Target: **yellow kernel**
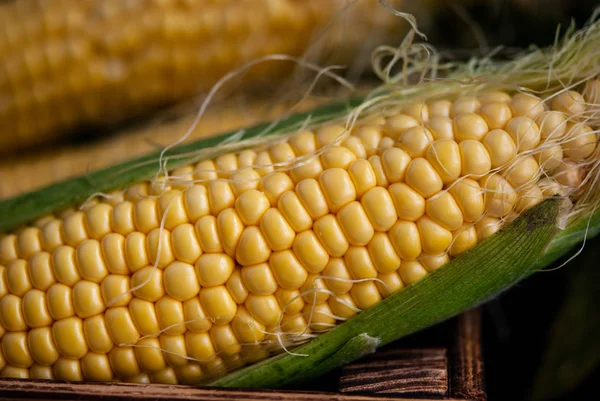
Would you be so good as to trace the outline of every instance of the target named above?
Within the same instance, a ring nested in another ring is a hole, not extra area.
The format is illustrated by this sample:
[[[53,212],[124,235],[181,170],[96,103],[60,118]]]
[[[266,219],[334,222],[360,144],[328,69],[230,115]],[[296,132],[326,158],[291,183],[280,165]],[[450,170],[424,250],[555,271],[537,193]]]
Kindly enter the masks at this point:
[[[5,275],[6,282],[6,286],[9,292],[21,297],[32,288],[31,282],[28,269],[28,264],[26,260],[17,259],[7,263]]]
[[[292,227],[288,223],[280,211],[276,208],[271,208],[264,214],[260,223],[260,230],[264,236],[264,239],[268,245],[268,247],[274,251],[278,251],[291,248],[295,237],[295,233]],[[264,256],[266,256],[265,261],[267,260],[270,252]],[[265,245],[264,250],[268,249]]]
[[[403,112],[408,115],[416,119],[424,122],[428,121],[430,114],[429,106],[424,103],[411,103],[403,108]]]
[[[429,104],[429,113],[431,117],[428,121],[429,122],[436,117],[449,117],[452,104],[449,100],[441,99],[443,100],[435,100]]]
[[[317,147],[320,148],[330,144],[338,144],[342,141],[344,136],[347,132],[343,126],[339,125],[328,125],[322,127],[318,129],[316,133]]]
[[[219,213],[217,220],[217,227],[223,248],[226,254],[230,256],[235,256],[238,244],[244,228],[244,226],[239,216],[234,208],[228,208]]]
[[[534,119],[545,110],[544,104],[540,98],[536,96],[528,94],[520,93],[513,96],[509,104],[514,117],[515,116],[524,116],[531,119]]]
[[[371,165],[367,160],[363,159],[359,159],[352,163],[349,168],[348,171],[353,183],[357,193],[357,197],[359,198],[366,192],[370,189],[376,186],[377,182],[375,174]]]
[[[252,189],[244,192],[236,199],[235,208],[244,225],[254,225],[258,224],[263,215],[270,207],[270,203],[265,194],[257,190]]]
[[[261,176],[265,176],[270,173],[274,170],[273,162],[268,151],[262,151],[257,153],[254,168]]]
[[[308,274],[306,270],[301,263],[290,250],[284,250],[286,251],[274,252],[271,256],[269,263],[276,280],[283,289],[294,290],[301,287],[304,283]],[[324,262],[320,260],[312,261],[316,263],[310,266],[318,272],[324,268],[319,266]],[[325,254],[320,256],[322,257],[329,258],[325,251],[321,248],[322,252]],[[317,239],[313,236],[310,240],[314,241],[319,246]],[[328,263],[326,259],[324,263]]]
[[[434,116],[427,122],[425,126],[429,131],[434,140],[443,139],[454,139],[454,135],[453,120],[446,116]]]
[[[79,381],[83,381],[83,374],[81,368],[80,361],[76,359],[71,359],[64,357],[62,357],[57,360],[53,366],[54,375],[56,379],[60,380]]]
[[[415,126],[405,131],[398,136],[397,143],[398,147],[406,152],[411,157],[409,158],[423,157],[434,139],[432,133],[427,129],[421,126]],[[384,155],[384,169],[386,165]]]
[[[483,189],[484,193],[485,210],[487,214],[493,217],[502,217],[508,215],[513,209],[517,199],[517,194],[509,182],[496,173],[483,179],[480,184]]]
[[[44,225],[41,229],[41,238],[42,246],[45,251],[50,252],[54,251],[58,246],[63,245],[64,241],[62,231],[62,220],[58,219],[54,219]],[[0,250],[0,254],[3,252]]]
[[[212,215],[208,215],[201,218],[196,222],[195,226],[197,237],[203,252],[212,253],[216,253],[223,252],[223,248],[218,231],[217,224],[217,218]]]
[[[208,195],[211,212],[213,216],[217,215],[222,211],[226,209],[234,206],[235,198],[232,187],[229,182],[217,180],[208,182]]]
[[[212,322],[208,316],[206,315],[198,297],[194,297],[183,302],[184,319],[186,323],[187,329],[196,332],[205,332],[209,330],[212,325]],[[233,292],[232,295],[235,299],[235,295]]]
[[[389,191],[380,187],[375,187],[369,190],[361,199],[361,203],[374,229],[378,231],[388,231],[390,227],[394,224],[398,217],[394,205],[392,187],[403,184],[392,184]],[[371,229],[369,233],[373,230]]]
[[[200,289],[194,268],[192,265],[180,262],[172,262],[164,271],[164,282],[166,293],[172,297],[180,301],[184,301],[197,295]]]
[[[410,128],[420,125],[419,121],[413,117],[405,114],[397,114],[387,118],[384,126],[383,127],[383,131],[386,136],[390,137],[395,140],[404,132]]]
[[[161,298],[165,292],[163,284],[163,271],[159,269],[156,269],[150,266],[148,266],[139,270],[131,276],[131,285],[134,295],[145,300],[153,302]]]
[[[332,147],[327,149],[321,154],[320,159],[322,166],[325,171],[332,168],[336,168],[347,169],[356,159],[356,155],[346,148],[342,146],[337,147]]]
[[[102,256],[101,247],[100,243],[96,240],[90,240],[92,239],[83,241],[77,248],[76,251],[77,263],[79,268],[79,272],[84,279],[98,283],[102,281],[109,273]]]
[[[343,207],[337,214],[337,219],[349,243],[356,246],[363,246],[367,245],[373,236],[374,230],[364,209],[360,202],[354,201]],[[395,212],[389,193],[384,190],[387,195],[391,209]],[[379,206],[381,209],[381,203]]]
[[[88,381],[98,381],[107,382],[113,380],[113,373],[109,361],[108,356],[105,354],[90,352],[81,359],[81,366],[84,379]]]
[[[506,131],[499,129],[494,129],[486,135],[482,142],[488,152],[491,162],[491,167],[495,168],[503,166],[515,158],[517,153],[517,147],[513,139]]]
[[[347,252],[344,256],[345,263],[352,277],[357,280],[369,278],[373,278],[377,276],[377,271],[375,268],[368,251],[366,247],[353,247],[355,246],[349,248]]]
[[[330,168],[322,173],[319,179],[319,183],[330,210],[334,213],[338,211],[342,207],[347,204],[356,199],[356,191],[349,175],[347,171],[340,168]]]
[[[313,305],[321,303],[326,301],[329,297],[329,292],[324,280],[317,274],[310,274],[304,284],[299,291],[303,294],[303,298],[306,303]]]
[[[12,260],[17,259],[18,255],[17,254],[17,236],[13,234],[9,235],[3,236],[0,237],[0,264],[6,264]]]
[[[48,310],[54,320],[60,320],[74,315],[75,313],[72,298],[72,289],[64,284],[56,283],[49,288],[46,295]]]
[[[297,235],[292,248],[296,256],[304,268],[312,273],[317,273],[323,270],[329,260],[329,255],[315,234],[311,229],[300,233]]]
[[[125,238],[123,235],[116,233],[110,233],[101,240],[101,245],[102,255],[108,271],[113,274],[128,274],[129,272],[127,266],[125,248]]]
[[[328,214],[315,221],[313,231],[326,250],[331,256],[338,257],[342,257],[348,248],[349,244],[335,216],[331,214]]]
[[[280,198],[277,206],[279,210],[289,224],[297,233],[311,228],[313,221],[307,210],[305,209],[300,200],[294,191],[286,191]]]
[[[2,351],[7,363],[13,366],[24,368],[28,368],[32,365],[34,361],[31,355],[27,342],[27,332],[8,332],[2,338]]]
[[[52,264],[54,276],[55,276],[57,281],[68,286],[72,286],[81,279],[75,259],[75,249],[69,246],[60,246],[55,249],[52,255]]]
[[[198,260],[195,267],[199,283],[204,287],[220,286],[226,283],[233,271],[235,266],[235,263],[233,259],[227,255],[220,253],[216,253],[212,254],[203,254]]]
[[[161,350],[159,340],[156,338],[142,338],[137,342],[135,349],[136,358],[141,370],[149,373],[158,372],[166,368],[166,363]]]
[[[88,208],[85,212],[88,232],[91,238],[101,240],[103,237],[111,232],[111,224],[112,206],[105,203],[100,203]]]
[[[133,378],[141,374],[141,373],[135,354],[135,348],[131,347],[114,347],[108,354],[110,364],[116,377],[123,379],[128,379]]]
[[[160,268],[163,268],[169,264],[174,260],[173,252],[171,246],[171,233],[167,230],[158,228],[151,231],[146,238],[147,247],[150,264],[156,265]]]
[[[391,242],[399,256],[403,259],[414,259],[418,257],[421,252],[421,240],[417,226],[414,222],[398,220],[391,229],[388,234]]]
[[[398,217],[404,220],[415,221],[425,213],[425,199],[420,194],[404,183],[397,183],[389,186],[388,190],[393,202]],[[392,224],[395,223],[395,218],[393,221],[389,221],[388,224]],[[388,230],[380,230],[384,232]]]
[[[459,144],[462,164],[461,169],[461,176],[471,176],[478,177],[488,173],[491,168],[491,159],[489,154],[485,147],[481,142],[474,140],[465,140]]]
[[[294,167],[289,171],[290,177],[295,184],[305,179],[310,178],[318,179],[319,176],[323,170],[323,166],[320,158],[313,156],[294,165]]]
[[[517,202],[515,206],[515,211],[520,213],[533,207],[538,204],[543,200],[544,200],[544,196],[539,186],[534,183],[519,191],[518,198]]]
[[[421,264],[428,272],[432,272],[440,268],[450,261],[449,254],[444,252],[439,254],[423,254],[419,257],[419,261]]]
[[[373,125],[367,125],[356,128],[353,132],[353,135],[361,140],[365,148],[367,157],[372,156],[376,154],[379,143],[381,139],[381,127]]]
[[[237,306],[226,287],[221,285],[212,287],[204,288],[200,289],[200,300],[203,309],[208,316],[213,319],[215,324],[222,324],[229,323],[236,314]],[[248,299],[253,295],[249,294]]]
[[[381,295],[385,298],[403,289],[404,285],[400,276],[397,272],[393,272],[389,273],[379,273],[377,278],[380,280],[375,283]]]
[[[457,142],[461,142],[467,140],[472,140],[481,141],[489,130],[489,128],[484,118],[474,113],[463,113],[454,117],[453,124],[454,135]]]
[[[278,166],[285,166],[289,164],[296,156],[291,146],[286,142],[281,142],[273,144],[269,148],[269,152],[274,163],[278,164]]]
[[[160,223],[158,212],[158,199],[154,198],[143,198],[136,202],[134,207],[133,216],[136,229],[145,234],[158,227],[159,227]]]
[[[567,121],[566,117],[563,113],[556,111],[545,111],[537,116],[535,120],[536,124],[539,126],[541,138],[544,139],[553,139],[555,140],[560,139],[567,133]]]
[[[540,168],[534,156],[530,156],[519,160],[518,160],[509,167],[507,169],[505,176],[512,187],[517,188],[523,185],[536,181],[540,173]]]
[[[228,178],[230,175],[230,173],[238,169],[238,163],[236,155],[233,153],[226,153],[219,156],[215,158],[215,163],[217,174],[219,178]]]
[[[385,233],[376,233],[371,241],[368,245],[367,248],[374,266],[379,272],[388,273],[395,271],[400,266],[401,260],[400,258],[394,249],[392,244],[387,234]]]
[[[72,289],[73,305],[75,312],[79,317],[84,318],[90,317],[101,313],[105,310],[105,306],[99,284],[85,280],[80,280]]]
[[[280,196],[285,192],[289,190],[293,189],[294,186],[292,181],[289,176],[283,173],[279,172],[273,172],[263,177],[260,182],[259,190],[263,192],[269,200],[272,207],[276,206]]]
[[[415,190],[425,197],[428,197],[440,191],[443,186],[443,182],[431,164],[425,158],[419,158],[411,160],[406,172],[406,183]]]
[[[398,271],[399,274],[402,280],[405,285],[409,285],[414,283],[425,277],[427,275],[427,271],[419,261],[415,260],[408,260],[404,261]]]
[[[125,242],[125,258],[130,271],[135,272],[149,264],[149,261],[146,244],[146,235],[140,232],[133,232],[126,237]]]
[[[22,299],[22,316],[27,326],[34,328],[46,326],[50,325],[52,322],[52,318],[49,313],[46,302],[46,293],[39,290],[31,290],[26,293]]]
[[[501,220],[497,218],[493,217],[489,217],[485,216],[475,224],[477,239],[482,240],[492,235],[498,231],[501,227]]]
[[[474,113],[478,110],[481,105],[480,101],[476,97],[470,96],[459,96],[453,103],[450,112],[450,117],[454,118],[460,114],[467,113]]]
[[[108,331],[103,314],[100,314],[84,320],[83,325],[84,334],[89,347],[93,352],[102,353],[107,353],[113,348],[113,343]]]
[[[472,179],[464,178],[456,182],[448,189],[450,193],[454,198],[461,210],[464,220],[468,222],[473,222],[479,218],[484,213],[484,203],[483,192],[478,182]]]
[[[313,220],[316,220],[329,212],[328,204],[318,182],[313,179],[306,179],[299,182],[296,186],[296,193],[299,199],[310,215]]]
[[[463,220],[463,216],[459,206],[453,197],[449,192],[444,191],[437,194],[430,198],[426,202],[426,212],[428,216],[437,223],[449,230],[455,230],[462,226]]]
[[[406,152],[400,148],[392,147],[393,148],[386,149],[381,156],[381,161],[384,173],[389,183],[393,183],[403,181],[409,164],[411,161],[411,156]]]
[[[303,308],[305,303],[298,290],[287,290],[279,287],[275,293],[275,295],[282,310],[282,311],[288,314],[292,315],[300,313]]]
[[[184,203],[184,198],[180,190],[170,190],[161,194],[158,203],[161,221],[163,222],[163,227],[170,231],[177,226],[188,222],[187,214]]]
[[[250,294],[245,302],[245,306],[249,313],[259,322],[265,326],[271,326],[277,323],[281,314],[281,309],[274,295],[258,295]]]
[[[329,330],[335,326],[336,320],[332,313],[331,309],[328,303],[321,303],[316,305],[308,304],[306,305],[303,311],[303,316],[306,322],[310,329],[317,332],[323,332]]]
[[[534,149],[540,143],[541,137],[539,128],[535,122],[535,121],[527,117],[515,117],[510,120],[506,126],[506,130],[511,136],[517,145],[519,152]]]
[[[483,93],[479,98],[480,102],[483,104],[493,102],[502,102],[506,103],[511,101],[511,96],[508,94],[504,92],[498,91],[488,91],[490,92]]]
[[[564,154],[569,158],[575,161],[580,161],[586,159],[594,153],[597,143],[597,136],[590,126],[582,124],[568,124],[567,128],[569,141],[563,144]]]
[[[64,218],[63,223],[63,235],[66,244],[75,247],[84,240],[88,238],[88,236],[85,225],[85,216],[83,212],[79,211]]]
[[[22,259],[27,259],[34,254],[42,250],[41,237],[40,229],[36,227],[27,227],[18,233],[17,246],[18,257]]]
[[[200,218],[210,213],[210,208],[207,189],[204,185],[192,185],[184,191],[183,195],[185,207],[190,221],[194,223]]]
[[[459,146],[456,142],[451,139],[438,139],[430,146],[426,153],[426,158],[442,179],[443,183],[447,184],[456,180],[460,176],[461,170],[461,156]]]
[[[342,258],[331,258],[322,273],[323,280],[325,280],[329,289],[334,293],[338,295],[347,293],[352,287],[352,278],[351,274]],[[291,311],[287,312],[291,314]]]
[[[512,113],[509,106],[504,102],[487,102],[481,106],[478,113],[481,115],[486,122],[488,126],[489,130],[503,129],[507,123],[512,117]]]
[[[189,361],[184,357],[188,357],[185,341],[185,337],[182,335],[172,335],[162,334],[159,336],[160,348],[165,351],[164,354],[165,361],[171,366],[175,367],[179,367],[187,365]]]
[[[583,178],[583,171],[577,163],[567,160],[561,163],[556,169],[553,173],[553,179],[561,185],[565,187],[569,190],[573,190],[577,188],[581,185]]]
[[[317,149],[315,134],[309,131],[302,131],[297,133],[290,137],[288,141],[294,152],[298,155],[302,155],[313,152]]]
[[[364,159],[367,157],[367,153],[361,139],[355,136],[350,136],[343,142],[343,146],[349,150],[359,159]]]
[[[462,227],[453,233],[453,241],[449,252],[452,257],[457,256],[465,252],[474,247],[477,243],[477,232],[475,226],[471,224],[467,224]]]
[[[27,325],[25,321],[22,306],[22,299],[13,294],[7,294],[0,301],[0,322],[3,328],[8,331],[23,331],[27,329]]]
[[[359,309],[365,310],[381,301],[382,298],[375,283],[371,281],[355,283],[349,293]]]
[[[274,294],[277,289],[278,285],[272,272],[270,266],[266,263],[262,263],[251,266],[246,266],[241,269],[242,280],[245,286],[252,294],[261,295],[267,295]]]
[[[547,172],[551,171],[558,167],[561,163],[563,159],[563,150],[562,146],[557,144],[548,146],[548,144],[546,144],[541,147],[539,152],[535,156],[536,160],[541,168],[542,168]]]
[[[162,332],[169,335],[176,335],[183,334],[186,330],[183,306],[181,302],[169,296],[164,296],[154,304],[157,318],[161,331]]]
[[[214,358],[215,354],[214,346],[211,340],[210,334],[208,332],[204,333],[186,332],[185,335],[186,344],[188,355],[196,361],[201,362],[207,362]]]
[[[377,183],[378,186],[387,187],[389,183],[384,171],[382,162],[381,157],[377,155],[372,155],[368,160],[375,174]]]
[[[62,356],[67,358],[80,359],[87,353],[88,348],[83,330],[83,324],[81,319],[76,317],[69,317],[55,322],[52,327],[52,333],[57,348]]]
[[[563,112],[571,116],[578,116],[584,113],[586,108],[585,100],[583,96],[579,93],[575,91],[572,90],[568,91],[562,92],[552,98],[551,106],[552,110]]]
[[[237,339],[230,325],[226,324],[227,325],[216,325],[212,327],[210,331],[210,335],[216,350],[218,354],[225,355],[230,355],[230,356],[238,354],[242,348]]]
[[[422,247],[424,252],[434,254],[445,252],[452,242],[452,233],[431,219],[427,216],[424,216],[416,222],[420,235]]]
[[[134,219],[134,211],[135,207],[134,204],[128,201],[123,201],[115,206],[113,210],[111,225],[114,231],[122,235],[126,236],[131,233],[136,229]]]

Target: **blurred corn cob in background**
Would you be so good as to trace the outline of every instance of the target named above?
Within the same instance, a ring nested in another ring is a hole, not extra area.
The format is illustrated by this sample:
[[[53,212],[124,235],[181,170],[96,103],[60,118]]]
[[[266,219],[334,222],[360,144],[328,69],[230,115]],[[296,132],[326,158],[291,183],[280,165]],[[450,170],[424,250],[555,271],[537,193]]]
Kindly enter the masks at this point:
[[[14,0],[0,5],[0,140],[0,153],[50,141],[76,128],[114,123],[207,91],[223,75],[246,62],[270,54],[302,56],[310,46],[309,60],[317,62],[346,62],[355,59],[368,64],[369,57],[356,57],[359,52],[370,51],[374,44],[393,42],[389,37],[401,38],[407,24],[374,0],[266,0]],[[250,70],[245,78],[255,83],[260,76],[271,81],[294,70],[295,64],[288,62],[266,62]],[[400,1],[388,1],[395,8]]]

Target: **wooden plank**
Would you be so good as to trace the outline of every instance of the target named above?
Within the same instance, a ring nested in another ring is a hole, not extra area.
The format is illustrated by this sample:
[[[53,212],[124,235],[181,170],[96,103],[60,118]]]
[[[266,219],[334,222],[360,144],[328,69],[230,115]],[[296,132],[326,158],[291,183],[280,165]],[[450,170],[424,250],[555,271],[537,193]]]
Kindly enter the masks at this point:
[[[448,362],[445,348],[436,348],[426,349],[392,349],[379,352],[343,368],[340,380],[340,393],[362,393],[385,394],[404,397],[427,398],[439,398],[448,396]]]
[[[52,381],[37,381],[17,379],[0,379],[0,400],[38,400],[42,399],[103,401],[140,400],[206,401],[223,400],[268,401],[373,401],[419,401],[413,398],[400,398],[341,394],[337,393],[323,392],[256,390],[243,390],[193,387],[193,386],[152,385],[121,383],[76,383]]]
[[[456,336],[451,352],[450,377],[451,395],[456,398],[465,399],[476,401],[485,401],[487,397],[485,390],[483,360],[481,345],[481,309],[473,309],[460,315],[456,320],[457,329]]]

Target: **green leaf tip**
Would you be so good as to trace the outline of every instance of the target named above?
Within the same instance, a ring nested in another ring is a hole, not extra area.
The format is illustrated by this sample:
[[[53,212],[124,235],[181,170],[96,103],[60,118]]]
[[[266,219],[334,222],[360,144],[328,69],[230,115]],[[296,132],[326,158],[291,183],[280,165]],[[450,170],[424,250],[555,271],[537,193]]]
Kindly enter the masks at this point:
[[[528,275],[535,266],[535,262],[544,252],[556,233],[560,200],[549,199],[524,213],[510,224],[463,255],[422,279],[336,327],[328,332],[295,349],[293,354],[282,354],[234,372],[209,384],[214,386],[229,387],[272,388],[308,379],[326,372],[360,357],[374,345],[381,346],[456,315],[493,297]]]

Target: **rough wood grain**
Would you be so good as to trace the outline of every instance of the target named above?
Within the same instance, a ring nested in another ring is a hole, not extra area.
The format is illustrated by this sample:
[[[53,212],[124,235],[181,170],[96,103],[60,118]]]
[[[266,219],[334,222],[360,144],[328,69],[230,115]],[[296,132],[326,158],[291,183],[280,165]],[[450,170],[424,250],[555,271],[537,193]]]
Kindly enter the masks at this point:
[[[101,384],[35,381],[16,379],[0,379],[0,400],[34,400],[47,399],[105,401],[136,400],[168,400],[179,401],[186,400],[205,401],[241,399],[248,401],[294,401],[298,400],[315,401],[368,401],[387,400],[418,401],[413,398],[396,398],[372,396],[350,395],[321,392],[276,391],[266,390],[258,391],[218,389],[214,388],[202,388],[187,386],[126,384],[115,384],[111,383]]]
[[[379,352],[361,360],[344,368],[340,380],[340,392],[345,393],[363,393],[388,394],[397,396],[422,398],[437,397],[445,397],[448,393],[448,362],[445,348],[426,349],[393,349]]]
[[[453,345],[451,349],[451,354],[452,362],[450,366],[450,376],[451,396],[458,398],[467,399],[475,401],[485,401],[487,397],[485,390],[484,380],[483,359],[481,345],[481,309],[473,309],[460,315],[456,320],[456,337]]]

